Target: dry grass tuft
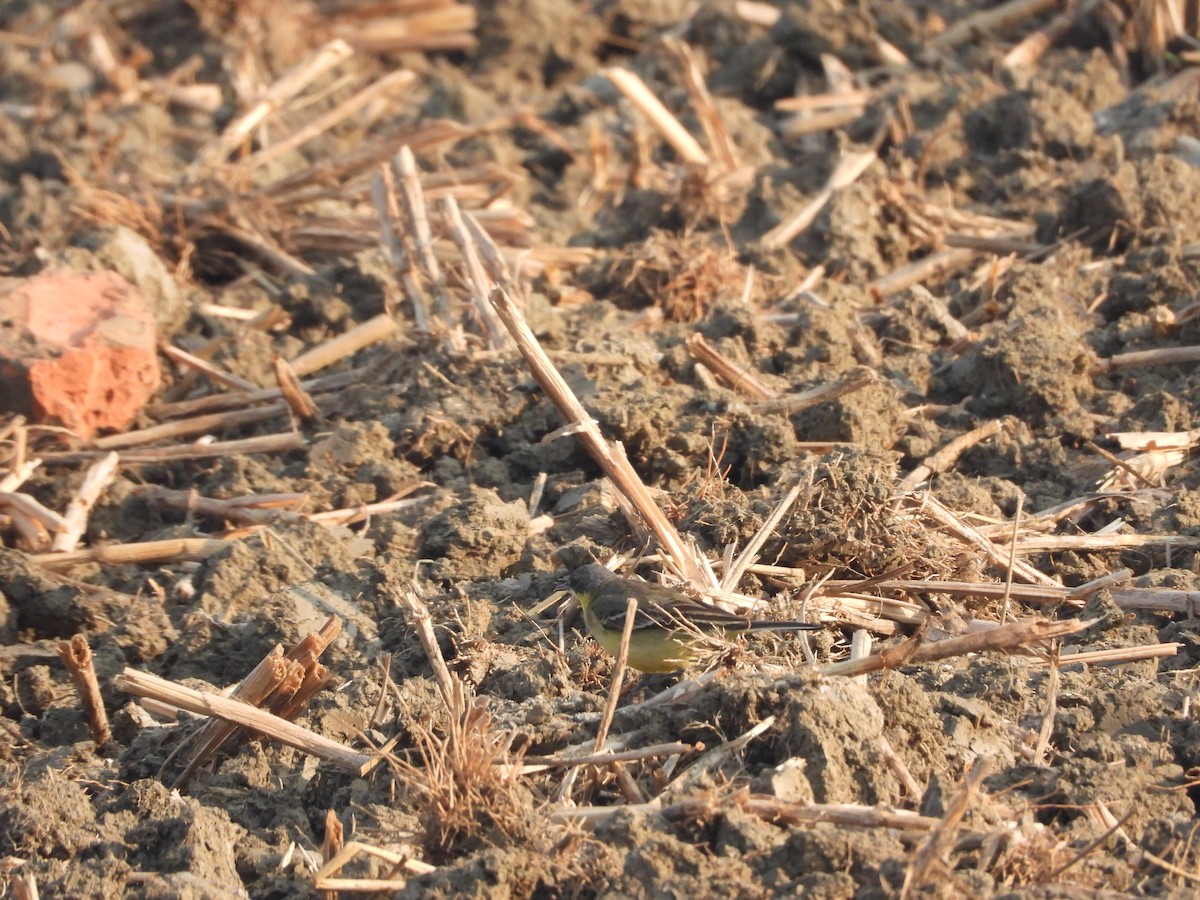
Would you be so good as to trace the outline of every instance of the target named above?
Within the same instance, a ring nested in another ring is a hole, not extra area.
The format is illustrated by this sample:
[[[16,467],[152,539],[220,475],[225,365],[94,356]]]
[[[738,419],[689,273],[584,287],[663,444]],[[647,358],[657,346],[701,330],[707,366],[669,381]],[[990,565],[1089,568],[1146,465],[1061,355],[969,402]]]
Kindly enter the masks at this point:
[[[393,758],[391,766],[411,794],[423,827],[427,851],[443,858],[463,849],[466,843],[526,840],[532,831],[533,799],[520,780],[520,752],[513,753],[514,732],[498,729],[484,699],[471,697],[467,688],[455,677],[446,730],[426,722],[419,722],[412,728],[419,764]]]
[[[741,294],[745,283],[745,269],[728,250],[714,243],[708,235],[678,236],[656,231],[632,252],[615,260],[611,266],[610,278],[614,282],[610,300],[620,306],[637,309],[657,305],[669,321],[692,322],[702,319],[711,307]]]

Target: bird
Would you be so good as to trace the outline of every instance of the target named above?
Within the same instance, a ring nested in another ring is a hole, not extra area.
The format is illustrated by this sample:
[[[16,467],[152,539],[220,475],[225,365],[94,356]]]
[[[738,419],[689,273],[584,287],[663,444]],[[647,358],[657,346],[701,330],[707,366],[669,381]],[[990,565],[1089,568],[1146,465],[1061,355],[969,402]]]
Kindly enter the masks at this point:
[[[791,631],[820,629],[819,625],[801,622],[753,620],[695,600],[675,589],[621,577],[601,564],[588,564],[573,570],[568,582],[583,611],[588,630],[610,655],[618,657],[630,598],[637,600],[633,629],[629,643],[627,664],[647,674],[669,673],[685,668],[699,658],[704,640],[754,631]]]

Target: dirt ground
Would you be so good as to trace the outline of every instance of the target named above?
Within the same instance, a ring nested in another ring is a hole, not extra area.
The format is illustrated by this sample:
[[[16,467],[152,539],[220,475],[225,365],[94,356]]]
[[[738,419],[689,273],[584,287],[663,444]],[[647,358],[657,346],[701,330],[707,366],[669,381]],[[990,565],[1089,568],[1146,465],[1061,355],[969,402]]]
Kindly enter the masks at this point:
[[[291,360],[384,313],[399,327],[315,374],[350,377],[315,395],[317,418],[231,418],[154,443],[132,439],[89,521],[82,549],[182,538],[229,538],[189,560],[55,565],[7,531],[0,555],[0,887],[28,878],[48,897],[313,897],[331,820],[352,840],[399,856],[356,855],[341,876],[395,881],[380,893],[408,897],[1195,897],[1200,883],[1200,724],[1196,723],[1200,473],[1186,454],[1200,428],[1198,356],[1128,355],[1200,346],[1200,74],[1188,41],[1150,48],[1111,6],[1077,14],[1034,64],[1009,67],[1006,53],[1060,15],[1057,6],[951,40],[954,25],[983,11],[976,3],[480,2],[470,48],[361,49],[214,157],[213,142],[283,74],[347,28],[380,29],[382,4],[315,2],[284,16],[253,0],[134,3],[10,2],[0,7],[0,272],[20,276],[55,267],[118,270],[152,298],[163,339],[261,387],[274,387],[273,357]],[[822,622],[820,632],[738,640],[708,672],[626,678],[607,746],[647,755],[618,765],[533,767],[591,751],[610,691],[612,664],[572,609],[537,609],[580,563],[659,550],[573,435],[543,440],[566,424],[511,345],[490,346],[438,193],[454,193],[503,249],[531,329],[608,439],[620,442],[666,516],[713,562],[743,549],[793,487],[800,491],[734,590],[764,601],[757,614]],[[198,717],[141,705],[112,681],[126,666],[219,692],[242,680],[278,643],[290,648],[334,613],[344,626],[322,659],[329,682],[296,721],[361,752],[390,743],[390,758],[363,778],[276,742],[244,741],[173,790]],[[406,142],[414,148],[444,282],[397,270],[381,242],[371,177]],[[91,460],[72,436],[34,425],[5,434],[6,469],[23,453],[44,463],[20,489],[54,511],[66,509]],[[113,737],[98,748],[56,647],[79,633],[90,643]],[[407,91],[379,98],[252,169],[238,166],[395,69],[414,73]],[[603,73],[608,66],[637,72],[705,156],[689,162]],[[162,394],[130,432],[191,416],[180,403],[231,389],[168,364]],[[294,449],[173,459],[135,456],[212,434],[219,442],[292,431]],[[449,709],[405,597],[412,592],[429,608],[440,653],[468,699]],[[1064,637],[920,657],[937,643],[985,638],[1035,621],[1062,624]],[[298,508],[250,516],[197,501],[302,494]],[[859,678],[838,674],[856,632],[872,635],[882,666]],[[695,333],[762,386],[717,376],[688,349]],[[704,117],[673,41],[692,48],[718,118]],[[858,375],[858,389],[806,406],[783,398]],[[347,525],[312,515],[397,499],[405,501]],[[808,225],[775,236],[835,179]],[[181,87],[216,86],[215,104],[182,102]],[[438,323],[421,329],[414,278]]]

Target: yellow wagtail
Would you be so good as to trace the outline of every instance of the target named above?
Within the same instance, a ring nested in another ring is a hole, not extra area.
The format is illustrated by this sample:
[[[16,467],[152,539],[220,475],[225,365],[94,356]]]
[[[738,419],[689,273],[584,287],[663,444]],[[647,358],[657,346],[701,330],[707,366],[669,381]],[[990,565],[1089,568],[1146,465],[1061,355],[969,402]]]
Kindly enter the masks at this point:
[[[684,668],[701,656],[698,645],[706,638],[720,638],[726,634],[768,630],[787,631],[820,629],[819,625],[801,622],[752,620],[697,601],[676,590],[619,576],[600,564],[589,564],[576,569],[570,576],[569,583],[582,608],[589,631],[610,655],[617,657],[622,640],[629,599],[634,598],[637,602],[627,661],[630,666],[647,673],[668,673]]]

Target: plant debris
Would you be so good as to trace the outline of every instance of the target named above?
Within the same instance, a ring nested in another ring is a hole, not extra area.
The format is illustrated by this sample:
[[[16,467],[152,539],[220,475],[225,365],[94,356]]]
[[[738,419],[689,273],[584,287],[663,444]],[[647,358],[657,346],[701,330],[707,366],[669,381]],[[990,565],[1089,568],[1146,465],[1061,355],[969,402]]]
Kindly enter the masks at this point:
[[[128,427],[81,435],[28,409],[0,408],[0,883],[15,895],[482,896],[1192,896],[1200,877],[1196,843],[1200,477],[1190,455],[1200,439],[1200,167],[1194,6],[1026,1],[955,6],[741,3],[315,2],[286,17],[262,1],[99,4],[9,4],[0,20],[0,275],[114,273],[147,298],[164,382]],[[818,630],[716,640],[686,674],[638,677],[587,637],[565,576],[597,560],[742,615],[814,623]]]

